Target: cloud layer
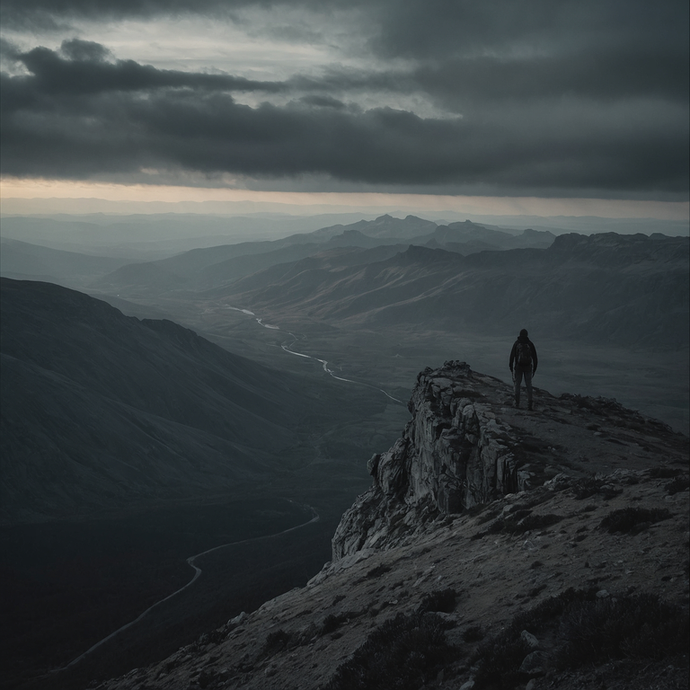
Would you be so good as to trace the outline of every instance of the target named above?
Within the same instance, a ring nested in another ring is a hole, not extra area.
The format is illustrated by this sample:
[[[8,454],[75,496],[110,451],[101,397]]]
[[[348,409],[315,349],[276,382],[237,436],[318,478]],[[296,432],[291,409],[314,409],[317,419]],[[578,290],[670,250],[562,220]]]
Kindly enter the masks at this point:
[[[75,179],[134,179],[155,170],[159,178],[190,173],[248,178],[257,186],[312,184],[321,189],[338,188],[439,192],[688,199],[688,73],[687,2],[608,1],[571,3],[497,1],[482,3],[441,0],[380,0],[371,3],[294,1],[276,2],[163,1],[3,0],[3,23],[15,33],[3,43],[2,104],[2,175]],[[298,9],[327,45],[333,34],[328,12],[346,11],[354,25],[361,24],[361,40],[337,46],[343,61],[313,66],[286,78],[256,79],[224,71],[164,69],[132,59],[118,59],[106,45],[75,36],[101,21],[136,18],[155,26],[157,18],[172,11],[184,15],[207,13],[261,36],[283,30]],[[21,33],[29,25],[67,34],[59,48],[37,45],[19,48]]]

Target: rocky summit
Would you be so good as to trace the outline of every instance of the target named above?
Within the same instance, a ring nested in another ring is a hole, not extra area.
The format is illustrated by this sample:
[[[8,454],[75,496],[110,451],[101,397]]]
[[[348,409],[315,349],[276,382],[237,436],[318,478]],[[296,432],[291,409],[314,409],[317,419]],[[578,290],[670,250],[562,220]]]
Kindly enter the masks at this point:
[[[410,402],[412,418],[393,447],[369,460],[373,484],[344,515],[333,539],[333,559],[304,587],[290,591],[208,633],[161,662],[98,685],[101,690],[125,688],[287,690],[403,689],[540,688],[585,689],[688,688],[688,438],[609,399],[566,394],[558,397],[536,388],[534,411],[514,408],[509,384],[474,371],[464,362],[446,362],[442,368],[421,372]]]

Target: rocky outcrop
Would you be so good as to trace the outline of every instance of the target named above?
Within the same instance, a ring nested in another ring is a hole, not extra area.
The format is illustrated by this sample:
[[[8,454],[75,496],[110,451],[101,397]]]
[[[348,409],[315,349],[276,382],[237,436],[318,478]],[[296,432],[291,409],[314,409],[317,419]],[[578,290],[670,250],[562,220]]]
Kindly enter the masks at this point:
[[[486,376],[475,374],[465,362],[448,361],[439,370],[428,368],[419,375],[409,406],[413,417],[396,443],[387,452],[373,456],[369,462],[369,469],[374,481],[372,487],[360,497],[344,516],[333,539],[333,558],[337,559],[364,548],[384,548],[396,545],[415,532],[415,528],[441,513],[452,514],[507,494],[525,490],[528,475],[519,472],[519,464],[513,449],[508,428],[498,420],[491,401],[487,396]]]
[[[342,518],[332,541],[333,561],[363,550],[386,549],[410,543],[427,529],[429,521],[456,514],[505,496],[538,487],[563,472],[572,477],[583,477],[598,472],[605,474],[620,468],[641,469],[650,465],[658,448],[643,440],[650,437],[661,438],[682,455],[687,453],[687,437],[674,432],[664,424],[627,409],[612,399],[565,394],[557,398],[535,387],[535,412],[514,409],[512,387],[500,380],[474,371],[464,362],[448,361],[439,369],[428,368],[419,374],[409,405],[412,417],[397,442],[386,452],[372,456],[368,466],[374,482],[369,490],[360,496]]]

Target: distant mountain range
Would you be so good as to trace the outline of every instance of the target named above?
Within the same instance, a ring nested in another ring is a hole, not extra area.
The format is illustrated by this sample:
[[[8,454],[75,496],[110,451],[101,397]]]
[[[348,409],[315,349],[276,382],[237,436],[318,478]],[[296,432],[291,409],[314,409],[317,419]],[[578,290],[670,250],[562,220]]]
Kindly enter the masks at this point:
[[[528,230],[518,234],[485,227],[469,222],[439,226],[435,223],[412,216],[400,219],[385,215],[374,220],[326,227],[311,233],[293,235],[279,240],[241,243],[194,250],[164,260],[123,266],[98,281],[97,286],[101,289],[125,294],[158,293],[170,290],[203,290],[223,285],[272,266],[296,261],[330,249],[341,248],[372,249],[378,247],[389,247],[385,254],[392,256],[412,245],[440,248],[466,255],[489,249],[500,250],[521,247],[544,248],[550,246],[555,237],[551,232]]]
[[[92,238],[83,246],[90,249],[88,254],[56,248],[50,232],[36,230],[29,221],[10,223],[11,232],[36,243],[3,236],[0,269],[3,276],[19,279],[44,280],[79,289],[93,288],[130,294],[140,291],[160,293],[173,289],[196,290],[216,287],[277,264],[299,260],[323,250],[341,247],[371,248],[389,246],[389,256],[411,245],[427,246],[467,254],[485,250],[509,249],[519,247],[549,247],[555,236],[549,231],[508,231],[467,222],[444,225],[412,216],[400,219],[385,215],[371,221],[362,220],[348,225],[327,226],[312,232],[293,234],[282,239],[228,243],[207,246],[209,238],[200,237],[196,248],[165,259],[132,262],[128,243],[135,239],[132,232],[115,226],[106,228],[90,223],[78,224],[71,230],[69,248],[78,247],[79,237]],[[122,250],[117,256],[117,248],[110,247],[108,256],[95,256],[92,251],[101,245],[104,253],[109,232],[115,237],[122,235]],[[173,235],[180,233],[179,220],[171,221]],[[142,259],[150,251],[142,247]]]
[[[368,325],[404,324],[455,331],[470,329],[490,333],[513,332],[520,323],[539,322],[541,331],[558,337],[599,343],[669,348],[688,347],[688,239],[640,235],[626,236],[611,233],[587,236],[573,234],[559,236],[549,248],[483,252],[466,256],[440,249],[412,246],[389,257],[373,256],[374,250],[349,248],[325,251],[297,262],[277,265],[205,294],[210,297],[264,312],[300,315],[342,325]]]
[[[245,243],[191,251],[166,260],[122,266],[93,284],[103,293],[155,301],[155,295],[201,296],[266,313],[297,315],[350,326],[403,324],[454,331],[470,329],[493,333],[519,330],[521,323],[540,323],[540,331],[552,333],[555,338],[596,343],[671,349],[688,347],[688,238],[607,233],[590,235],[566,234],[556,237],[549,232],[526,230],[518,234],[465,222],[439,226],[412,216],[402,219],[383,216],[373,221],[363,221],[347,226],[332,226],[271,242]]]
[[[87,282],[96,275],[102,275],[113,271],[129,262],[127,259],[88,255],[77,252],[60,250],[12,239],[3,238],[1,243],[0,262],[0,271],[5,278],[27,279],[70,284],[76,286]]]
[[[2,279],[2,408],[0,449],[2,457],[1,516],[3,521],[30,521],[109,508],[131,506],[146,500],[207,495],[235,489],[244,481],[280,474],[286,448],[298,442],[295,420],[301,415],[317,415],[321,403],[311,397],[303,385],[288,374],[275,371],[229,353],[173,322],[144,320],[128,317],[104,302],[52,284]]]

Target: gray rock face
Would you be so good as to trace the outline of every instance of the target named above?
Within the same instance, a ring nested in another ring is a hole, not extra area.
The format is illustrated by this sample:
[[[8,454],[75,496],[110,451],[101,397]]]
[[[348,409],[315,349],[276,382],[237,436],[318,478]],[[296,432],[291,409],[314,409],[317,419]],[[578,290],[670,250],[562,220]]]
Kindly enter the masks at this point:
[[[413,417],[396,443],[385,453],[373,456],[368,465],[374,484],[344,515],[333,539],[333,560],[366,548],[389,548],[397,545],[440,514],[453,514],[478,504],[486,503],[504,494],[525,490],[529,475],[518,472],[518,463],[510,445],[509,429],[497,420],[492,401],[487,398],[486,376],[475,374],[465,362],[448,361],[438,370],[427,369],[419,375],[409,406]]]

